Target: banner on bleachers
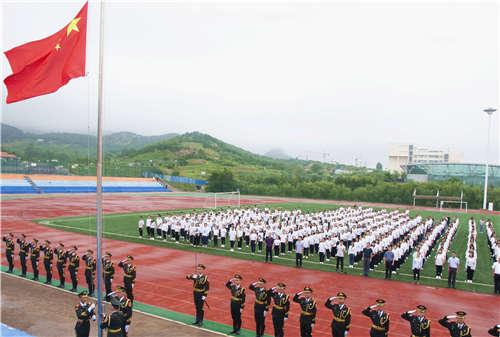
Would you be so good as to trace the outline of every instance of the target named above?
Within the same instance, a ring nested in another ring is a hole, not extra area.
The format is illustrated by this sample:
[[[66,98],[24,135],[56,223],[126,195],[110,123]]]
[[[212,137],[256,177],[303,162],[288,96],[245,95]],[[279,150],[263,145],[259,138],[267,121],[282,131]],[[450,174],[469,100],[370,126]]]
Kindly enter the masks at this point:
[[[209,182],[206,180],[201,180],[188,177],[172,176],[159,174],[157,173],[153,173],[144,171],[143,173],[142,171],[142,176],[146,178],[152,178],[156,176],[161,178],[162,179],[170,182],[179,183],[191,184],[200,185],[205,185]]]

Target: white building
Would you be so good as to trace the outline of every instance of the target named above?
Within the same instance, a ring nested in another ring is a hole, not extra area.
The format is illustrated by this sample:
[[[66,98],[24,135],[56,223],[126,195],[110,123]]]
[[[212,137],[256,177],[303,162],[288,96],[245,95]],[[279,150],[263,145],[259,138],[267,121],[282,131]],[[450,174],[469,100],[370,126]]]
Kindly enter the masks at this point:
[[[433,150],[426,148],[421,148],[411,144],[406,144],[390,143],[388,150],[388,163],[387,168],[389,171],[400,172],[404,172],[400,165],[406,165],[412,163],[458,163],[462,162],[463,154],[458,152],[452,151]]]

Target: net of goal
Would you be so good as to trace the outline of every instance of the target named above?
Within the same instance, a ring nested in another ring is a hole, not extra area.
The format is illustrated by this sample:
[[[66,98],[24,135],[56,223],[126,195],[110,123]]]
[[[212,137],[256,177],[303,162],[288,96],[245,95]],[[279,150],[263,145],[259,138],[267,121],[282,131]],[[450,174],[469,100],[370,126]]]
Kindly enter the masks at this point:
[[[225,207],[240,208],[240,191],[233,191],[231,192],[213,192],[207,193],[207,197],[206,206],[208,208],[216,208]]]

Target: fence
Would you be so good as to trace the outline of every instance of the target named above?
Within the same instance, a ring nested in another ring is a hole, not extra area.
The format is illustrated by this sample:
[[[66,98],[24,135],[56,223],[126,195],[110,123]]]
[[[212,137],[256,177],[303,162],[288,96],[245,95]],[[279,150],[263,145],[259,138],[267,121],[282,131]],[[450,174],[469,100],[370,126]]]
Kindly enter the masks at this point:
[[[179,183],[200,185],[205,185],[209,182],[206,180],[200,180],[188,177],[171,176],[154,173],[144,171],[143,173],[142,171],[142,176],[146,178],[152,178],[155,176],[162,178],[162,179],[170,182]]]

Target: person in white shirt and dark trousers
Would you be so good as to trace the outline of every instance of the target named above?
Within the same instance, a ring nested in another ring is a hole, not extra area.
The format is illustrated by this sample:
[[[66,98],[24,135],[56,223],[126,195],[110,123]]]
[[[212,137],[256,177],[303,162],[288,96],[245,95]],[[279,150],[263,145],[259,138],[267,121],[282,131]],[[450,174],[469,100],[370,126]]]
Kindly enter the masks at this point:
[[[413,274],[413,278],[414,282],[419,282],[420,278],[420,271],[422,268],[423,264],[423,260],[421,256],[419,251],[418,251],[414,254],[412,266]]]
[[[472,283],[472,281],[474,273],[476,267],[477,257],[475,256],[474,255],[473,251],[471,251],[470,250],[469,255],[466,259],[466,266],[467,278],[466,282],[468,283]]]
[[[493,264],[492,269],[492,275],[494,279],[494,294],[500,294],[500,257],[498,257],[498,260]]]
[[[445,259],[446,261],[446,256],[443,252],[441,248],[436,255],[435,258],[436,275],[436,279],[441,279],[443,266]]]
[[[339,262],[341,266],[341,272],[344,272],[343,268],[344,264],[344,255],[346,250],[342,240],[337,247],[336,258],[337,258],[336,265],[336,271],[338,271],[339,267]]]
[[[456,253],[453,252],[451,257],[448,260],[448,288],[452,287],[455,288],[456,276],[459,270],[459,266],[460,262],[459,258],[456,257]]]

